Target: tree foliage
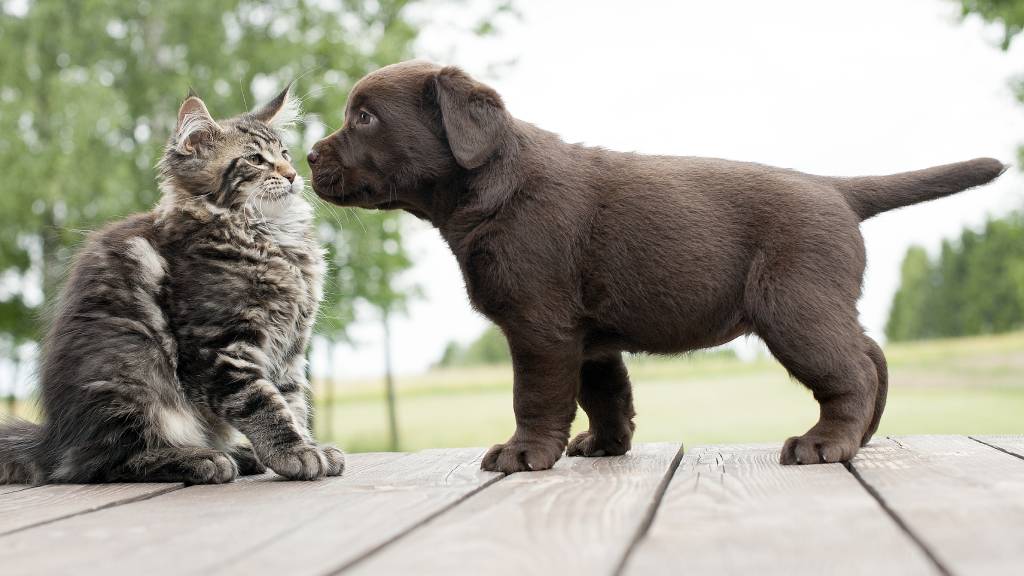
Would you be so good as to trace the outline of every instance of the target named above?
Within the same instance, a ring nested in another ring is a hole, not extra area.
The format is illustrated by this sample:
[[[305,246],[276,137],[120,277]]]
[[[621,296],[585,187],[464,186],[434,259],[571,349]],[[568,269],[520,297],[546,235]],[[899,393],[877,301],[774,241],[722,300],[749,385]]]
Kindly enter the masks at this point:
[[[464,347],[455,342],[450,342],[446,347],[441,358],[437,363],[437,367],[469,366],[499,364],[506,364],[512,362],[506,338],[496,326],[489,326],[477,339]]]
[[[1017,213],[1003,219],[989,220],[980,232],[965,230],[956,242],[945,241],[937,260],[930,259],[924,249],[916,246],[909,249],[903,261],[900,287],[894,298],[886,331],[887,337],[893,341],[998,333],[1024,328],[1024,215]]]
[[[308,114],[328,127],[341,125],[346,91],[367,71],[410,56],[417,29],[405,16],[410,0],[206,0],[202,2],[90,0],[29,0],[23,3],[4,3],[0,23],[0,145],[0,164],[5,171],[0,213],[0,333],[17,341],[37,338],[36,320],[44,301],[53,296],[75,247],[88,231],[133,212],[148,209],[157,199],[154,165],[174,124],[177,107],[191,85],[201,94],[215,116],[231,116],[254,106],[253,93],[266,97],[292,79]],[[393,277],[409,266],[395,214],[367,213],[357,217],[321,206],[320,228],[329,246],[332,263],[319,331],[339,336],[353,317],[353,303],[361,298],[376,306],[392,306],[404,297],[392,288]],[[298,127],[294,147],[304,148],[322,133],[314,122]]]

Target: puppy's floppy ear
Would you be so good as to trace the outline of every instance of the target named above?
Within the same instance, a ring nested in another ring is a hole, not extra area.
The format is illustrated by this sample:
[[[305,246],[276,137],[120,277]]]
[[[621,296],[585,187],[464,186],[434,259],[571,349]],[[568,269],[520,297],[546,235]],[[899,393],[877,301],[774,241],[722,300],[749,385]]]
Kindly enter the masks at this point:
[[[473,79],[457,67],[450,66],[442,69],[434,79],[434,88],[444,130],[453,155],[460,166],[467,169],[479,168],[494,155],[505,136],[508,127],[509,119],[500,96],[491,88]]]
[[[179,154],[191,155],[199,144],[203,142],[212,135],[222,132],[222,129],[213,119],[203,101],[194,92],[190,87],[188,96],[179,110],[177,125],[175,130],[174,147]]]

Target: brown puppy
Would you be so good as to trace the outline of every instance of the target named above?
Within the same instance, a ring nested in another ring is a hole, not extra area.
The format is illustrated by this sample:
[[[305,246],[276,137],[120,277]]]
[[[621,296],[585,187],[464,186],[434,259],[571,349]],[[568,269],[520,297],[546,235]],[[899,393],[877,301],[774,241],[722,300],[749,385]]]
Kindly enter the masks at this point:
[[[553,134],[509,116],[498,93],[455,68],[409,61],[384,68],[361,79],[348,98],[345,125],[316,144],[308,157],[317,194],[340,205],[385,209],[403,209],[436,225],[458,259],[472,303],[505,332],[513,355],[516,432],[506,443],[493,447],[483,460],[483,468],[507,473],[550,468],[566,448],[577,401],[589,416],[590,428],[567,444],[569,455],[616,455],[628,452],[634,427],[631,389],[621,351],[669,354],[714,346],[751,332],[760,336],[791,375],[811,389],[820,406],[820,420],[806,433],[784,443],[782,464],[848,461],[876,430],[886,401],[887,365],[879,346],[864,334],[856,310],[866,260],[858,223],[881,212],[951,194],[991,181],[1006,169],[998,160],[981,159],[889,176],[849,178],[820,177],[761,165],[705,158],[648,156],[567,144]]]

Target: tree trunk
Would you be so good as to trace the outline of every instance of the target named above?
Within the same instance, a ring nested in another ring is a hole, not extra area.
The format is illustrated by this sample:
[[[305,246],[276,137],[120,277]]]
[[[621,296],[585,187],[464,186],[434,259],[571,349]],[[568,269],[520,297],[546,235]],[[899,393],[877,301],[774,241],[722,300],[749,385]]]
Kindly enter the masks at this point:
[[[17,416],[17,403],[18,383],[20,376],[20,363],[17,352],[16,346],[12,355],[13,371],[13,375],[7,400],[8,415],[12,417]]]
[[[389,425],[390,439],[390,451],[399,451],[400,442],[399,440],[396,408],[396,402],[392,367],[391,344],[389,314],[385,311],[382,316],[384,335],[385,371],[385,379]]]
[[[333,425],[335,408],[334,404],[335,370],[334,356],[335,350],[335,343],[331,337],[325,338],[327,346],[327,374],[324,384],[324,402],[325,408],[321,417],[324,434],[324,440],[331,442],[335,442]]]

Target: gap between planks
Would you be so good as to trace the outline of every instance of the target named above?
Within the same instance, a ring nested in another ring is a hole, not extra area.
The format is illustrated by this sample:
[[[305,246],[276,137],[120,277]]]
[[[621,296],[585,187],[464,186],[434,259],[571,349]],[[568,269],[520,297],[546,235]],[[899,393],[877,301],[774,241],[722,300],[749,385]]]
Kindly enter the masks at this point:
[[[919,543],[942,572],[967,575],[977,574],[1010,573],[1024,561],[1024,537],[1017,528],[1024,519],[1024,508],[1018,496],[1024,491],[1024,457],[1024,436],[897,436],[869,445],[850,464],[858,478],[913,540]]]
[[[658,486],[646,513],[645,517],[614,570],[614,576],[622,576],[626,565],[632,553],[647,534],[651,527],[668,488],[675,474],[679,467],[685,452],[685,443],[680,443],[679,449],[669,466],[664,477]]]
[[[951,572],[946,568],[931,549],[918,535],[914,533],[904,520],[891,508],[879,492],[864,479],[850,461],[842,463],[848,472],[853,476],[864,489],[878,504],[885,513],[906,536],[916,545],[941,576],[952,576]]]
[[[0,538],[38,527],[112,508],[140,502],[186,488],[182,483],[163,487],[129,497],[102,502],[63,514],[59,513],[9,529],[0,531]],[[128,488],[145,490],[145,484],[130,484],[114,485],[110,484],[86,485],[68,485],[55,484],[35,487],[31,487],[7,493],[3,496],[14,495],[20,498],[28,490],[34,488],[30,496],[46,495],[48,487],[58,490],[70,488],[87,490],[94,487],[105,489],[117,486]]]

